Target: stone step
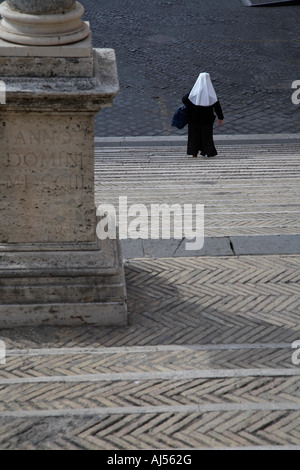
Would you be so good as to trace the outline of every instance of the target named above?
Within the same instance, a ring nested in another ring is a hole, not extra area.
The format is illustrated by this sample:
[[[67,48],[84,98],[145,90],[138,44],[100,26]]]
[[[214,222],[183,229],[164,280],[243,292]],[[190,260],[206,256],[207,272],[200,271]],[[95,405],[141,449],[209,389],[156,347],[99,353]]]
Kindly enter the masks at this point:
[[[148,236],[151,231],[151,204],[181,204],[204,205],[205,215],[205,236],[204,247],[199,251],[182,249],[182,238],[169,240],[129,239],[122,240],[124,258],[145,257],[159,257],[244,254],[283,254],[298,253],[300,245],[300,229],[299,225],[300,205],[299,201],[300,175],[300,144],[296,142],[279,143],[220,145],[218,149],[219,155],[213,159],[201,158],[195,159],[186,155],[186,148],[181,146],[167,147],[169,146],[97,147],[95,151],[96,204],[104,203],[113,204],[118,217],[119,211],[119,196],[126,196],[128,204],[144,204],[148,211]]]
[[[3,331],[1,338],[6,344],[5,364],[0,365],[0,449],[89,449],[144,450],[161,449],[178,450],[250,448],[300,449],[299,423],[300,409],[298,351],[294,342],[299,340],[299,256],[220,257],[132,260],[126,263],[126,272],[130,324],[125,328],[46,328]]]
[[[68,383],[84,380],[95,382],[134,379],[138,377],[153,378],[165,377],[165,379],[180,377],[214,377],[238,375],[242,376],[246,375],[261,376],[264,369],[264,375],[271,376],[283,375],[292,376],[300,376],[300,371],[292,361],[293,350],[291,343],[266,343],[219,344],[157,345],[119,347],[111,348],[73,348],[14,350],[6,350],[6,364],[0,369],[0,385],[5,385],[55,382]]]
[[[6,365],[1,367],[0,390],[1,409],[0,414],[1,425],[0,440],[2,449],[16,448],[99,449],[177,449],[180,442],[187,449],[244,447],[256,444],[258,449],[266,446],[298,448],[298,420],[300,415],[299,368],[292,365],[290,344],[254,344],[208,345],[96,348],[66,348],[31,350],[8,350]],[[33,440],[25,423],[39,427],[39,432]],[[64,428],[63,435],[58,431]]]

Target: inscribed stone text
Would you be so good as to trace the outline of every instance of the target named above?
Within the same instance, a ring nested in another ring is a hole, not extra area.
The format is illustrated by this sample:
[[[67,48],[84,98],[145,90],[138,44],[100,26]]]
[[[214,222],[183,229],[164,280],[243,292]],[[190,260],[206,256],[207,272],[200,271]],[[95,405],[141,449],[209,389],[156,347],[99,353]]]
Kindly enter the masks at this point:
[[[10,189],[17,186],[21,189],[27,190],[33,187],[38,187],[41,189],[56,189],[63,188],[71,190],[81,190],[90,186],[91,182],[85,181],[86,177],[82,174],[84,169],[84,156],[82,152],[76,153],[64,150],[53,152],[53,150],[46,151],[42,148],[55,144],[61,146],[67,146],[71,141],[71,134],[65,130],[59,134],[57,131],[50,132],[46,130],[37,131],[20,131],[13,135],[12,142],[12,150],[6,154],[4,162],[4,167],[8,170],[9,174],[2,173],[0,180],[0,186]],[[18,170],[17,174],[11,170]],[[34,147],[35,151],[30,150]]]

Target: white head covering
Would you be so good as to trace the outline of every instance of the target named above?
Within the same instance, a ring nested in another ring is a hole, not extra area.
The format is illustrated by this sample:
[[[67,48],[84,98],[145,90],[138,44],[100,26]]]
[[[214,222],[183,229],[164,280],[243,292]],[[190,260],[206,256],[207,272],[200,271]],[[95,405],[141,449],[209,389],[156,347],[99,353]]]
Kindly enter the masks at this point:
[[[200,73],[200,74],[196,82],[189,95],[189,100],[195,105],[206,106],[210,106],[214,104],[218,101],[216,94],[211,81],[209,73]]]

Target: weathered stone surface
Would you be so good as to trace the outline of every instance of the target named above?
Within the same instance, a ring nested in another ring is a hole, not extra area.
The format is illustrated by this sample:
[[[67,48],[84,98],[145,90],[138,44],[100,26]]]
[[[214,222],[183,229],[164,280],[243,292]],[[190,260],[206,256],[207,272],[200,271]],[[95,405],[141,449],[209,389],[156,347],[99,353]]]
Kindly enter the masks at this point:
[[[6,41],[11,42],[16,44],[38,46],[56,46],[75,43],[85,39],[90,33],[89,26],[81,19],[84,13],[84,9],[80,2],[75,2],[70,9],[66,9],[63,1],[61,9],[58,2],[46,2],[41,0],[36,2],[26,2],[27,7],[24,7],[25,3],[20,1],[12,4],[16,6],[20,3],[20,9],[16,10],[7,2],[3,2],[0,6],[0,12],[3,18],[0,24],[0,37]],[[27,11],[21,10],[22,6]],[[70,5],[67,1],[66,5]]]
[[[0,177],[0,212],[5,215],[5,222],[0,225],[0,243],[90,241],[94,239],[95,228],[94,219],[94,166],[93,143],[91,139],[93,132],[93,116],[69,115],[57,113],[48,114],[30,113],[19,113],[13,114],[5,112],[0,119],[0,139],[2,151],[2,169]]]
[[[104,326],[109,325],[123,326],[127,324],[126,288],[121,249],[118,241],[107,240],[102,242],[50,244],[0,244],[0,294],[1,298],[0,311],[0,328],[8,328],[16,326],[59,325],[76,325],[87,324]]]
[[[103,107],[111,107],[113,99],[119,91],[119,84],[115,53],[112,49],[93,49],[94,73],[93,77],[80,78],[76,77],[71,79],[64,77],[54,78],[49,76],[45,81],[38,76],[40,68],[36,71],[32,69],[32,77],[27,77],[9,76],[5,78],[0,75],[0,79],[4,80],[6,85],[7,101],[6,105],[1,108],[2,110],[17,111],[23,110],[33,112],[57,111],[88,112],[96,113]],[[14,63],[14,58],[12,58],[10,63]]]
[[[13,61],[8,57],[0,57],[0,68],[2,77],[11,77],[9,76],[48,78],[54,77],[77,78],[92,78],[94,74],[94,64],[93,57],[68,58],[58,57],[14,57]]]
[[[0,328],[32,325],[78,325],[83,324],[121,326],[127,323],[126,289],[122,254],[118,240],[96,241],[96,224],[94,186],[94,116],[101,108],[110,106],[119,89],[115,54],[112,49],[93,50],[89,38],[83,47],[85,54],[76,55],[76,46],[50,47],[41,58],[37,52],[44,49],[39,46],[14,46],[18,58],[7,56],[9,48],[6,43],[0,51],[1,78],[6,86],[6,102],[1,107],[0,128],[1,164],[0,182]]]
[[[51,46],[31,45],[21,45],[6,41],[0,38],[0,57],[8,57],[14,59],[20,57],[30,57],[37,58],[44,57],[57,58],[61,57],[68,58],[82,58],[91,57],[93,53],[92,48],[92,40],[90,34],[87,38],[75,44],[56,45],[55,47]]]
[[[95,232],[94,169],[94,114],[103,106],[110,106],[113,98],[118,91],[118,82],[115,57],[113,50],[97,50],[95,54],[95,74],[93,78],[71,80],[9,77],[6,81],[7,93],[6,105],[2,106],[0,125],[1,159],[0,196],[1,220],[0,243],[63,242],[88,242],[93,240]]]
[[[20,12],[31,14],[42,14],[57,13],[61,13],[74,7],[75,3],[75,0],[46,0],[48,1],[42,0],[6,0],[9,7]]]

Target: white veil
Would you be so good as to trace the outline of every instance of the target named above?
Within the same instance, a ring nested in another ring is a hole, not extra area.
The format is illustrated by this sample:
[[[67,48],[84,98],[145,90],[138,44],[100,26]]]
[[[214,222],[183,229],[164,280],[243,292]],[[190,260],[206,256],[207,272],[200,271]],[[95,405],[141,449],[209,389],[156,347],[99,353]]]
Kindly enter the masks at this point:
[[[195,105],[206,106],[210,106],[216,103],[218,99],[212,84],[209,73],[204,72],[200,74],[196,82],[189,95],[189,100]]]

